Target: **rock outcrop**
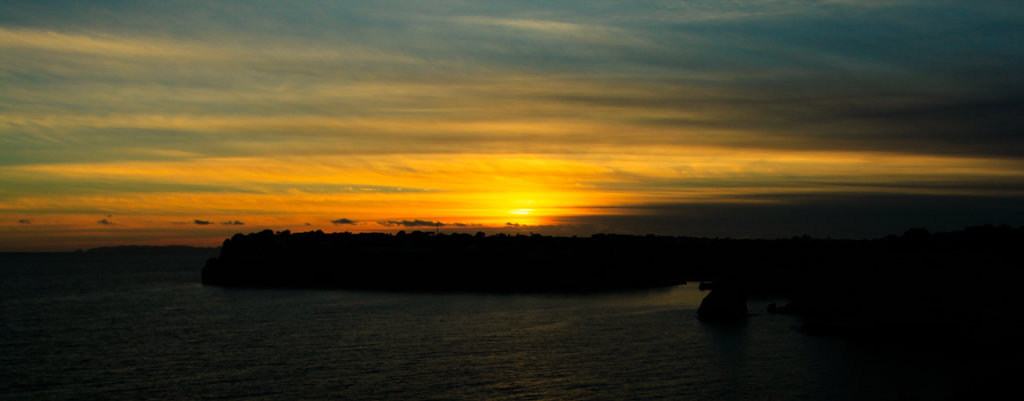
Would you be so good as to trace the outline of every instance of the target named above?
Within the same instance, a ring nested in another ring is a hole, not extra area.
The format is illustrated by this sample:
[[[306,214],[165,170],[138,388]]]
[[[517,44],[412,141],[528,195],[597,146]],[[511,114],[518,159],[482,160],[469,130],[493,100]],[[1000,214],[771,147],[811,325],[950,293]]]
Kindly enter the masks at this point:
[[[747,299],[747,292],[742,284],[726,281],[724,282],[716,282],[710,292],[703,300],[697,312],[700,319],[708,321],[725,321],[741,319],[748,316],[746,303]]]

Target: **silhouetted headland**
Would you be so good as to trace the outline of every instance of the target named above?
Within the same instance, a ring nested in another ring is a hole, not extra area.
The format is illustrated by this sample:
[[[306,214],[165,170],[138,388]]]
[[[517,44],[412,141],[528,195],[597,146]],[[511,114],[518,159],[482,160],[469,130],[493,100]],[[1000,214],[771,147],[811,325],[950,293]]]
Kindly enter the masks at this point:
[[[224,241],[219,257],[209,260],[201,275],[204,284],[225,286],[300,287],[455,290],[500,290],[637,288],[680,284],[686,281],[740,281],[752,294],[775,293],[808,295],[811,287],[880,279],[879,288],[900,288],[909,281],[937,280],[949,286],[951,280],[983,283],[1021,265],[1018,251],[1024,243],[1024,228],[984,226],[946,233],[933,233],[915,228],[901,235],[869,240],[816,239],[804,236],[790,239],[760,240],[599,234],[588,237],[573,237],[443,234],[420,232],[389,234],[377,233],[265,232],[236,235]],[[793,312],[809,308],[795,303],[784,309]]]
[[[678,238],[600,235],[584,238],[566,237],[447,234],[416,232],[393,235],[376,233],[363,234],[310,232],[293,234],[286,231],[277,233],[268,231],[235,236],[225,241],[219,257],[209,260],[202,272],[203,284],[226,286],[271,287],[303,287],[419,291],[526,292],[586,292],[670,286],[685,283],[684,270],[677,269],[681,255],[676,254]]]
[[[943,332],[950,335],[999,322],[1003,328],[1020,327],[1017,274],[1024,263],[1024,228],[981,226],[953,232],[933,233],[920,229],[873,240],[814,239],[805,236],[788,239],[760,240],[598,234],[590,237],[564,237],[413,233],[384,234],[262,232],[235,236],[225,241],[218,257],[209,259],[202,271],[202,283],[209,285],[243,287],[287,287],[419,291],[524,292],[592,292],[673,286],[688,281],[710,281],[714,284],[699,313],[708,322],[746,317],[746,297],[770,295],[789,299],[785,305],[772,305],[768,311],[804,316],[804,330],[811,334],[861,336],[891,333]]]

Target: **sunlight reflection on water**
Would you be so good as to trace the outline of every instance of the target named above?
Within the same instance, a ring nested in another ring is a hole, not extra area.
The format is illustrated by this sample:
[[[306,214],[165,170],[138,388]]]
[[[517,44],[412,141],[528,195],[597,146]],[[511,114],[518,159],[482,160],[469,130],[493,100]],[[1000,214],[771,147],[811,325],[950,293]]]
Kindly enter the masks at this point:
[[[223,289],[196,284],[201,258],[138,259],[108,256],[106,260],[77,260],[70,256],[3,257],[4,274],[11,278],[2,285],[3,334],[0,338],[3,393],[14,399],[145,399],[149,398],[238,399],[292,398],[311,399],[548,399],[573,400],[670,399],[860,399],[900,393],[900,384],[879,376],[897,369],[918,369],[921,387],[940,381],[918,360],[875,354],[837,340],[807,337],[792,329],[796,322],[789,316],[759,314],[738,327],[701,324],[694,313],[704,295],[695,284],[643,291],[584,295],[419,294],[314,290]],[[751,300],[751,311],[763,311],[765,300]]]

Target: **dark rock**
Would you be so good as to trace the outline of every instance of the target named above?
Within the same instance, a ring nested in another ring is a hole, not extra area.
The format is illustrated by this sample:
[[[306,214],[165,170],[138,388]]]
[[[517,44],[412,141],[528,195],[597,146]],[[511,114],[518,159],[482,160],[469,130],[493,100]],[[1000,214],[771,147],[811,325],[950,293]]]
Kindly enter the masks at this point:
[[[718,282],[707,296],[703,300],[697,311],[699,318],[703,320],[713,321],[734,320],[746,317],[747,313],[746,300],[747,302],[747,292],[741,284],[730,282]]]

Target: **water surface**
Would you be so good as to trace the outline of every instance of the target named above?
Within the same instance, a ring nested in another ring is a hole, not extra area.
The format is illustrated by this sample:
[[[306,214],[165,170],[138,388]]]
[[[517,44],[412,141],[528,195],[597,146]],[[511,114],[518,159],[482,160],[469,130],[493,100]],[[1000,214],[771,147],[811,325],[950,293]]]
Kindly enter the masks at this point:
[[[944,399],[954,386],[940,353],[905,351],[800,334],[794,317],[760,314],[737,326],[708,325],[697,320],[695,312],[703,295],[694,285],[643,291],[594,295],[422,294],[315,290],[226,289],[199,285],[199,271],[207,255],[0,254],[0,393],[7,399],[79,400],[84,399],[304,399],[633,400],[654,399],[743,400]],[[752,300],[750,310],[763,311],[766,300]]]

